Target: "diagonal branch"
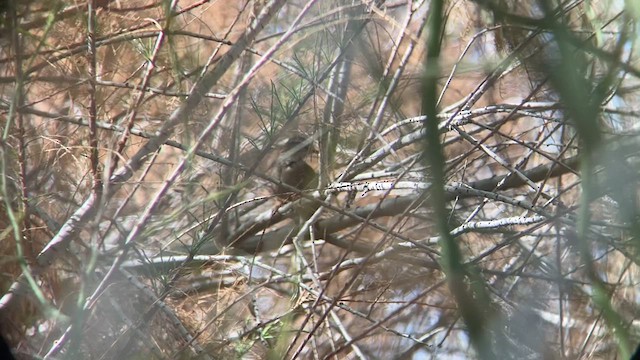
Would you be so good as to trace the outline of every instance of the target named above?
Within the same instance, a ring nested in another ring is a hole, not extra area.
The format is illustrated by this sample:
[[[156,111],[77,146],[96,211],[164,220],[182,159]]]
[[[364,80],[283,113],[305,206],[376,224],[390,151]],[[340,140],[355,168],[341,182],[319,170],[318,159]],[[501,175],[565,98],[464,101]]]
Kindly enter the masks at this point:
[[[259,16],[255,19],[238,40],[220,60],[216,67],[206,74],[195,86],[188,98],[174,111],[156,134],[124,165],[115,171],[108,184],[111,188],[110,194],[114,194],[120,186],[130,179],[134,172],[140,169],[147,159],[163,145],[174,132],[175,128],[191,115],[209,91],[227,71],[248,45],[254,41],[257,35],[266,25],[272,17],[284,4],[283,0],[271,2],[265,6]],[[65,223],[60,230],[43,249],[37,257],[39,267],[34,269],[34,277],[40,274],[51,265],[55,257],[59,256],[83,227],[94,215],[100,203],[92,193]],[[5,294],[0,299],[0,311],[6,310],[19,298],[29,292],[24,272],[16,280]]]

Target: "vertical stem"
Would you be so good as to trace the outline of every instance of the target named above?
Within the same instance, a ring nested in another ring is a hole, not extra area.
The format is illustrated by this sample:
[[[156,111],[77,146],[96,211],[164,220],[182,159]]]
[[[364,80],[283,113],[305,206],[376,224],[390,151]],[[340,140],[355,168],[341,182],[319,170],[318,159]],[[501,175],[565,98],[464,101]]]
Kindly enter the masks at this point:
[[[442,252],[441,262],[450,290],[454,297],[469,332],[470,339],[480,358],[485,359],[494,359],[495,357],[491,349],[489,338],[483,331],[483,326],[487,323],[483,315],[488,304],[484,304],[484,308],[478,305],[475,299],[488,297],[479,294],[483,289],[482,284],[474,283],[477,279],[469,277],[465,269],[461,252],[450,233],[448,225],[448,212],[446,206],[444,171],[445,165],[443,150],[439,135],[437,112],[438,88],[440,50],[443,33],[443,16],[444,0],[436,0],[431,3],[428,25],[427,56],[425,63],[425,74],[422,86],[423,96],[423,113],[427,118],[425,125],[426,129],[425,160],[430,168],[432,205],[432,209],[435,213],[437,226],[441,237],[439,242]]]
[[[99,199],[99,194],[101,187],[101,176],[99,172],[99,162],[98,158],[99,154],[98,147],[97,128],[96,124],[97,118],[96,87],[97,70],[96,49],[96,28],[95,0],[91,0],[88,4],[87,35],[87,43],[89,66],[88,72],[89,78],[89,96],[90,100],[89,109],[89,136],[90,158],[90,165],[93,178],[92,190]]]

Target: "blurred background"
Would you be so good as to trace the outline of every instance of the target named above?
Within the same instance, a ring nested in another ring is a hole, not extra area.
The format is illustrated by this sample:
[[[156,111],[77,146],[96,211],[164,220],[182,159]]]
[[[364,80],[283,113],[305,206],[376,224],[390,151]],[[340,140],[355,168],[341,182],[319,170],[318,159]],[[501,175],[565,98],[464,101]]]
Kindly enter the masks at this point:
[[[640,339],[639,302],[640,219],[638,215],[640,72],[638,45],[640,6],[631,1],[565,0],[409,1],[257,1],[98,0],[88,1],[31,0],[1,3],[0,58],[0,331],[17,358],[150,359],[503,359],[628,359]],[[310,149],[301,159],[315,171],[317,180],[307,188],[281,190],[282,144],[293,138],[307,139]]]

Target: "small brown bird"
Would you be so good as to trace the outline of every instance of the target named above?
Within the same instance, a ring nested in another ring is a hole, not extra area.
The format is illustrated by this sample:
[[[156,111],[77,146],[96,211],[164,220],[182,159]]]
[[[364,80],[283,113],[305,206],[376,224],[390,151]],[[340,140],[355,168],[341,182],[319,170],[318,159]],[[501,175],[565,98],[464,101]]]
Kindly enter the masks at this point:
[[[308,155],[314,151],[312,138],[306,138],[300,135],[289,138],[282,147],[281,153],[278,159],[278,177],[281,182],[300,190],[308,189],[312,188],[317,178],[316,171],[304,160]],[[275,193],[278,197],[286,199],[292,197],[292,190],[278,184]]]

